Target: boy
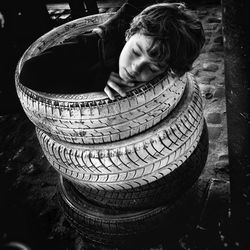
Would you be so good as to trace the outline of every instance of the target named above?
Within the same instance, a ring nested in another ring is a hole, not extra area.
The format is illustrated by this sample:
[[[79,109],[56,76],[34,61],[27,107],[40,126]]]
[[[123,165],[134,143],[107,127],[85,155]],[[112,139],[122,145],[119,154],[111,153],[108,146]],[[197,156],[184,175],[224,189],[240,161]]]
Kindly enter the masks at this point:
[[[114,99],[116,95],[126,96],[127,89],[137,84],[149,81],[162,74],[173,74],[178,77],[190,70],[193,62],[198,56],[205,40],[201,23],[186,10],[184,4],[178,3],[160,3],[149,6],[138,14],[142,5],[138,6],[142,1],[137,1],[129,0],[120,9],[115,16],[89,34],[85,34],[79,41],[71,42],[50,48],[39,55],[29,60],[25,63],[20,76],[20,80],[23,85],[35,90],[53,93],[78,93],[98,91],[104,91],[110,99]],[[129,28],[129,23],[134,16],[134,18]],[[88,54],[90,50],[92,54]]]

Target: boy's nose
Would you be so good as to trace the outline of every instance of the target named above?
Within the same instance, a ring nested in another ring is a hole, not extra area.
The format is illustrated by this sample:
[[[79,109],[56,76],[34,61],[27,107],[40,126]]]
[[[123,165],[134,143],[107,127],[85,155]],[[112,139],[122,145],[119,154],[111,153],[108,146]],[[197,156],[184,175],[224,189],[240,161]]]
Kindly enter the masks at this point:
[[[132,64],[131,67],[131,73],[134,75],[138,74],[138,66],[136,64]]]
[[[135,76],[139,74],[142,66],[141,62],[135,61],[137,62],[132,63],[131,68],[132,72],[130,73],[133,73]]]

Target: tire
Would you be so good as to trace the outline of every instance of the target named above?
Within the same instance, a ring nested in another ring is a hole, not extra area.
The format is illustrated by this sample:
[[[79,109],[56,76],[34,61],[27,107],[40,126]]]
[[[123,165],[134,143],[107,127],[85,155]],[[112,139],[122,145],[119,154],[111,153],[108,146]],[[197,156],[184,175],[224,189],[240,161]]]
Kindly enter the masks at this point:
[[[39,128],[45,131],[55,139],[69,142],[77,144],[96,144],[116,141],[127,138],[140,133],[153,126],[166,117],[175,107],[183,95],[187,80],[187,76],[183,76],[182,78],[160,77],[146,84],[142,84],[128,91],[126,97],[118,97],[113,101],[109,100],[104,92],[69,94],[54,94],[44,93],[32,90],[22,85],[19,80],[19,76],[24,62],[28,59],[38,54],[51,46],[59,44],[84,32],[92,29],[112,15],[112,13],[107,14],[100,14],[81,18],[58,27],[49,32],[40,38],[30,46],[21,58],[16,69],[16,85],[17,93],[24,111],[30,120]]]
[[[138,187],[129,189],[117,190],[100,190],[73,183],[75,187],[85,198],[87,200],[100,206],[125,210],[137,209],[138,210],[152,208],[166,204],[178,198],[179,196],[193,185],[200,175],[206,163],[208,152],[208,133],[206,124],[205,122],[202,134],[198,144],[194,151],[191,154],[176,170],[165,176],[151,183]],[[178,164],[178,158],[175,162]]]
[[[202,110],[202,101],[198,85],[194,80],[190,77],[183,97],[175,109],[163,120],[155,126],[140,134],[118,142],[99,144],[101,145],[77,145],[53,139],[43,131],[38,128],[36,129],[38,138],[47,159],[56,170],[65,177],[79,184],[83,184],[92,188],[110,190],[120,190],[133,188],[147,184],[163,177],[176,169],[189,157],[196,147],[199,141],[202,132],[204,120]]]
[[[68,181],[61,176],[59,187],[59,203],[64,215],[74,229],[76,229],[83,237],[96,242],[107,245],[124,246],[128,249],[135,249],[127,246],[131,244],[135,247],[134,242],[144,243],[146,244],[150,241],[157,240],[162,237],[166,238],[166,234],[171,239],[171,234],[175,235],[176,230],[180,230],[181,227],[177,225],[183,226],[188,217],[188,213],[196,211],[197,208],[200,202],[204,191],[198,187],[198,182],[191,188],[185,192],[176,200],[172,202],[156,208],[137,211],[121,211],[116,209],[104,208],[95,205],[85,199],[74,187],[71,182]]]

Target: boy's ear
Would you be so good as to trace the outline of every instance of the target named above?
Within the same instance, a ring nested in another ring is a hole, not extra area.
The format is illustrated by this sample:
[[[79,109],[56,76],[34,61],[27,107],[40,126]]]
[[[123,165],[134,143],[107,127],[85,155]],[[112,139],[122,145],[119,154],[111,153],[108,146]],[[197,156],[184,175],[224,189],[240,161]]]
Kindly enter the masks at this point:
[[[125,41],[127,42],[129,39],[128,35],[125,36]]]

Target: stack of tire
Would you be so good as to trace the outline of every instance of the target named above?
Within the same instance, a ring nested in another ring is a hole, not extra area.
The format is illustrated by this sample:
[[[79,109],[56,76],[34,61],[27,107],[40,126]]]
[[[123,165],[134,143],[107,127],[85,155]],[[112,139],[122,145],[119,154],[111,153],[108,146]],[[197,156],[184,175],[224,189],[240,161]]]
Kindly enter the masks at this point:
[[[107,13],[85,17],[65,24],[54,29],[40,38],[30,46],[19,61],[16,72],[16,87],[18,96],[25,112],[36,127],[37,136],[45,155],[50,163],[59,173],[60,178],[59,193],[61,207],[72,226],[89,239],[107,244],[116,244],[129,241],[135,237],[149,233],[159,227],[162,222],[166,223],[176,210],[184,194],[197,180],[206,162],[208,145],[207,130],[203,115],[202,100],[198,86],[192,75],[188,73],[180,78],[162,77],[135,87],[128,92],[126,97],[118,97],[114,100],[109,100],[104,93],[63,94],[63,95],[38,92],[23,86],[18,79],[24,62],[49,47],[61,43],[81,33],[92,29],[110,17],[114,13]]]

